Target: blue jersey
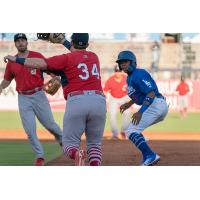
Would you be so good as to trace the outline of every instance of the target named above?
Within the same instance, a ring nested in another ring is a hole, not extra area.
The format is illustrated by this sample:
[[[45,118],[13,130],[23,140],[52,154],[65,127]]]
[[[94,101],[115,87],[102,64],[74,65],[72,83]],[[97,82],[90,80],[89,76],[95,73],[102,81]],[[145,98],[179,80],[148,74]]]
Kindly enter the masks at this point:
[[[146,96],[149,92],[154,91],[156,97],[163,96],[159,93],[158,88],[155,82],[151,76],[146,70],[142,69],[135,68],[133,72],[132,73],[128,75],[127,79],[128,89],[128,94],[131,99],[138,105],[142,105],[144,100]]]

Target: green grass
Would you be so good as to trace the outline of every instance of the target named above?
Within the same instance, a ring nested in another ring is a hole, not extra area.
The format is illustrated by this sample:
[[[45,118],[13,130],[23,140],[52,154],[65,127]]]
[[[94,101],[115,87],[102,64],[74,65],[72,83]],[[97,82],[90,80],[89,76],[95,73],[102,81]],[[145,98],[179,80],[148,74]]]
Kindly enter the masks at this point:
[[[24,141],[25,142],[21,141],[0,141],[0,166],[29,166],[33,165],[34,159],[35,161],[35,156],[33,152],[29,143]],[[58,144],[54,142],[42,142],[43,148],[44,146],[45,158],[46,162],[47,162],[61,155],[61,151],[62,151]]]
[[[21,121],[20,116],[18,112],[8,112],[0,111],[0,130],[23,130],[23,127]],[[56,121],[60,126],[62,129],[62,122],[64,114],[63,112],[57,112],[53,113],[53,114]],[[44,130],[43,126],[37,121],[37,129],[40,130]]]
[[[189,113],[187,117],[183,119],[180,119],[180,117],[179,113],[169,113],[165,120],[146,129],[147,131],[172,132],[199,132],[200,134],[199,118],[200,120],[200,113]],[[105,130],[109,132],[110,128],[109,120],[106,121],[106,126]],[[121,123],[120,119],[121,117],[119,113],[118,116],[118,127],[120,127]]]
[[[188,132],[200,132],[199,120],[200,118],[200,113],[189,113],[186,119],[180,119],[179,114],[180,113],[169,113],[166,119],[162,122],[152,126],[146,130],[153,131],[162,131],[183,132],[181,131]],[[0,112],[0,131],[3,130],[23,130],[18,112]],[[54,117],[56,121],[60,126],[62,129],[62,122],[64,114],[63,112],[54,112]],[[110,126],[108,118],[107,119],[106,124],[105,131],[110,131]],[[40,130],[44,130],[43,126],[38,122],[37,123],[37,129]],[[121,117],[119,113],[118,115],[118,126],[120,126],[121,122]]]
[[[0,141],[0,166],[28,166],[32,165],[35,158],[35,156],[31,148],[30,144],[26,141]],[[167,117],[164,122],[159,123],[147,129],[147,130],[151,131],[155,131],[163,132],[161,131],[182,132],[200,132],[199,120],[200,118],[200,113],[189,113],[188,117],[184,119],[180,119],[179,114],[177,113],[170,113]],[[18,112],[0,112],[0,133],[2,129],[3,130],[23,130]],[[42,142],[44,149],[45,153],[46,161],[47,162],[55,158],[61,154],[61,150],[59,146],[56,142]],[[64,113],[62,112],[55,112],[54,117],[56,121],[62,129],[62,121]],[[110,131],[110,126],[108,117],[106,123],[105,131]],[[45,129],[37,121],[37,129],[41,130]],[[118,127],[121,123],[121,117],[118,113]]]
[[[166,118],[164,121],[154,125],[153,126],[148,128],[147,130],[152,131],[156,131],[163,132],[161,131],[178,132],[196,132],[200,133],[199,118],[200,120],[200,113],[189,113],[187,117],[183,119],[180,119],[180,117],[179,113],[170,113]]]

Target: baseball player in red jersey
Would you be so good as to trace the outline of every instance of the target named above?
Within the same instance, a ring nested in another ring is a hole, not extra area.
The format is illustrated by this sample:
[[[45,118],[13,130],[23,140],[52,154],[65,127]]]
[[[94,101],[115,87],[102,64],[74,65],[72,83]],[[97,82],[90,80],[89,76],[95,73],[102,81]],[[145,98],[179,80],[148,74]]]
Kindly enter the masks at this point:
[[[178,91],[179,95],[179,100],[178,98],[179,102],[180,112],[181,118],[183,118],[187,116],[188,99],[188,96],[187,96],[189,92],[189,85],[185,82],[185,78],[182,76],[181,75],[181,80],[179,84],[177,86],[176,91]]]
[[[31,68],[37,68],[53,70],[63,70],[69,84],[63,85],[63,93],[66,100],[67,100],[65,113],[63,121],[63,148],[65,155],[66,155],[75,160],[75,165],[84,165],[84,163],[86,156],[84,151],[80,150],[81,136],[85,132],[86,136],[87,152],[89,164],[92,166],[97,166],[101,164],[102,156],[101,144],[106,118],[106,104],[105,97],[102,90],[100,71],[100,66],[98,56],[94,53],[85,49],[88,47],[89,33],[73,33],[71,39],[71,52],[66,54],[51,57],[47,59],[31,58],[18,59],[18,58],[8,55],[3,59],[18,63]]]
[[[18,63],[8,62],[5,70],[4,79],[0,85],[0,95],[2,90],[8,87],[14,78],[16,82],[16,90],[18,93],[18,99],[19,111],[22,123],[32,148],[36,155],[35,165],[39,166],[44,165],[44,152],[42,146],[37,137],[36,132],[36,126],[35,115],[40,122],[50,133],[54,135],[56,140],[62,145],[62,132],[61,130],[54,120],[48,100],[42,88],[44,82],[42,72],[40,69],[28,68]],[[20,33],[14,36],[15,47],[17,48],[18,52],[15,57],[19,59],[32,58],[39,58],[44,59],[43,55],[37,52],[29,51],[27,48],[28,44],[26,34]]]
[[[118,132],[117,114],[121,105],[129,101],[129,97],[127,95],[127,85],[126,81],[127,77],[124,73],[119,70],[118,66],[115,66],[114,70],[114,74],[111,75],[105,83],[104,91],[110,94],[109,97],[107,94],[109,100],[108,105],[109,116],[110,124],[112,132],[112,139],[119,139],[118,136]],[[130,119],[131,110],[129,107],[122,115],[122,125],[120,134],[121,134],[122,139],[124,139],[126,138],[125,133],[125,131],[128,127]]]

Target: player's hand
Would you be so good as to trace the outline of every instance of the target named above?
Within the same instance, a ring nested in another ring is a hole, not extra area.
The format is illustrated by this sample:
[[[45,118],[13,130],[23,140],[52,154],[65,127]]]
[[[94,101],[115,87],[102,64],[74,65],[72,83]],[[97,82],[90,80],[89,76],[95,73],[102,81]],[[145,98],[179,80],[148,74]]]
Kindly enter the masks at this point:
[[[134,125],[138,125],[142,117],[142,113],[138,112],[137,112],[133,114],[132,118],[132,122]]]
[[[0,96],[3,90],[1,86],[0,87]]]
[[[133,105],[128,102],[123,104],[120,106],[120,112],[121,114],[131,106],[131,105]]]
[[[4,62],[7,63],[10,61],[11,62],[16,62],[16,57],[14,56],[8,55],[4,57]]]

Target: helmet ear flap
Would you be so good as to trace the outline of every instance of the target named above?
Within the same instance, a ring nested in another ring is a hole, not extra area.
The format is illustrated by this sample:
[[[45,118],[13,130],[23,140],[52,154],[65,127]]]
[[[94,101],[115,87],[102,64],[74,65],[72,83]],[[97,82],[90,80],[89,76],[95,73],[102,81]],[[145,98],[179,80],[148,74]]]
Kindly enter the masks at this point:
[[[119,64],[115,66],[114,69],[115,72],[119,72],[123,70],[121,69]]]
[[[122,71],[122,69],[119,63],[118,65],[119,71]]]

